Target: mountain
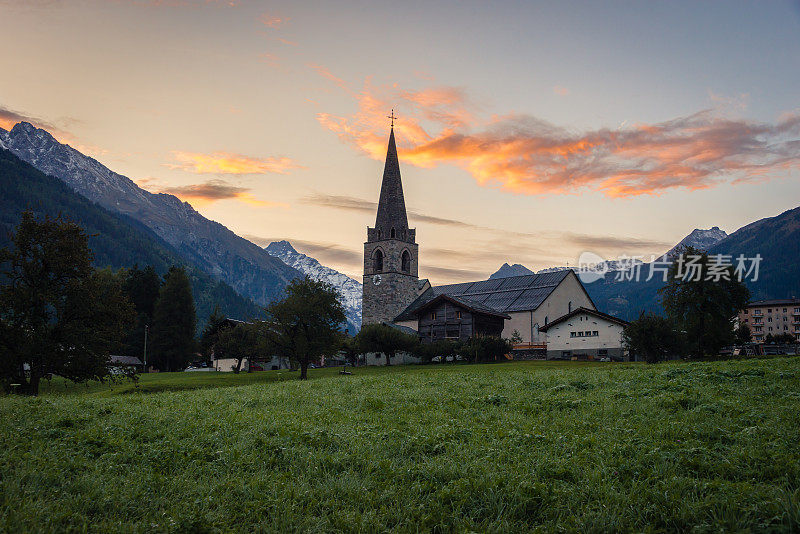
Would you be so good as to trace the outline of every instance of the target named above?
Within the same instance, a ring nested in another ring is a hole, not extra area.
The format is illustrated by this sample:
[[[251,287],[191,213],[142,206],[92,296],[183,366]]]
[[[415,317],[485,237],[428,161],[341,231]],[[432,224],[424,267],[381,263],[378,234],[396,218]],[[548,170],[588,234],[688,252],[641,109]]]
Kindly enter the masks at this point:
[[[194,210],[190,204],[181,201],[173,195],[152,193],[145,191],[128,178],[110,170],[95,160],[64,144],[59,143],[49,133],[26,122],[19,122],[10,131],[0,130],[0,143],[20,158],[47,174],[62,180],[78,193],[112,212],[124,215],[143,224],[170,246],[185,261],[229,285],[240,294],[260,304],[265,304],[280,296],[287,283],[302,274],[269,254],[260,247],[238,236],[221,224],[207,219]]]
[[[713,246],[729,236],[727,233],[716,226],[706,230],[700,229],[695,229],[664,255],[660,259],[675,257],[679,251],[686,247],[690,246],[699,250],[707,251]]]
[[[509,265],[508,263],[504,263],[496,272],[490,275],[489,279],[493,279],[504,278],[523,275],[532,274],[536,274],[527,268],[520,264]]]
[[[351,278],[335,270],[320,264],[318,260],[296,251],[288,241],[283,240],[270,243],[265,249],[270,254],[278,258],[288,265],[307,275],[313,279],[327,282],[334,286],[341,294],[347,317],[349,331],[354,334],[360,330],[361,320],[362,284]]]
[[[776,216],[759,220],[743,227],[712,245],[706,251],[712,255],[720,254],[730,256],[733,264],[741,253],[746,259],[761,255],[757,280],[746,279],[745,283],[749,289],[753,300],[800,297],[800,206]],[[650,265],[645,263],[642,267],[643,280],[617,280],[617,273],[611,272],[606,274],[604,279],[586,285],[586,289],[600,310],[625,319],[636,318],[641,311],[662,312],[658,291],[664,284],[658,275],[649,281],[645,281]]]
[[[29,209],[38,217],[45,215],[65,217],[82,226],[88,236],[89,245],[94,255],[94,266],[99,267],[110,267],[114,269],[125,267],[152,265],[159,274],[164,274],[171,265],[184,265],[191,280],[198,318],[198,327],[202,326],[217,303],[228,316],[246,318],[258,315],[260,310],[253,301],[241,296],[225,283],[215,279],[184,260],[172,247],[149,229],[137,221],[124,215],[113,213],[90,201],[77,193],[58,179],[47,175],[17,157],[0,146],[0,248],[10,245],[9,235],[17,225],[23,211]]]

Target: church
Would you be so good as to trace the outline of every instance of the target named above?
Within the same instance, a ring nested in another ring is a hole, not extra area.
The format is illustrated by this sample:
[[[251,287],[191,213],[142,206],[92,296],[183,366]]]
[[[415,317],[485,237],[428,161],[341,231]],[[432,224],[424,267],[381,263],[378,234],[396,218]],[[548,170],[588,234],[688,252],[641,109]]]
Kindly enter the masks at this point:
[[[415,229],[409,228],[393,126],[389,138],[375,225],[367,228],[367,239],[364,245],[362,312],[362,325],[384,324],[417,334],[424,342],[444,339],[463,340],[475,335],[489,335],[510,338],[516,333],[522,340],[514,346],[514,356],[560,358],[575,356],[567,341],[555,350],[548,350],[547,329],[555,321],[569,330],[576,315],[591,317],[592,329],[580,330],[579,334],[598,332],[597,338],[612,339],[611,345],[604,348],[591,347],[583,338],[578,355],[621,358],[621,329],[625,323],[599,312],[579,279],[572,270],[567,270],[437,286],[418,276],[419,252]]]

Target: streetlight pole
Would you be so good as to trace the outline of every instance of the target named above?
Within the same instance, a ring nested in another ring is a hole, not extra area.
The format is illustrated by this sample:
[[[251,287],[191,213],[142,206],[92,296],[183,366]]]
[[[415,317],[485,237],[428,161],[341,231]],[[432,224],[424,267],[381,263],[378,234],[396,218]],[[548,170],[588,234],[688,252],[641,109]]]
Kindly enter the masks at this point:
[[[149,325],[145,325],[144,341],[143,358],[143,372],[147,373],[147,342],[149,327]]]

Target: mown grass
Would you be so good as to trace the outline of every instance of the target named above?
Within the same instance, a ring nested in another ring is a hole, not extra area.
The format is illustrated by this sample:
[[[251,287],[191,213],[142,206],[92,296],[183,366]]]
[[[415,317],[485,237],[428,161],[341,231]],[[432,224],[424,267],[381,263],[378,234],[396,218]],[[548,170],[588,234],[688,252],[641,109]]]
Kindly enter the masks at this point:
[[[144,379],[142,386],[196,381],[202,389],[145,393],[89,389],[88,394],[46,395],[34,399],[10,397],[0,399],[0,531],[49,531],[188,532],[239,531],[531,531],[798,531],[800,522],[800,358],[640,365],[511,364],[359,369],[350,377],[318,369],[309,381],[285,380],[267,374],[192,377],[163,375]]]

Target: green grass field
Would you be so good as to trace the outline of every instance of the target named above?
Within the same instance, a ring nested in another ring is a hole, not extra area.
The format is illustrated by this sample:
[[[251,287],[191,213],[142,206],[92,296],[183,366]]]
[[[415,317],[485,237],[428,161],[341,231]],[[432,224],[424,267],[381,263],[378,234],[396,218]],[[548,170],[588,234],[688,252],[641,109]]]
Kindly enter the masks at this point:
[[[351,531],[597,531],[798,531],[800,527],[800,357],[708,363],[606,364],[523,362],[493,365],[459,365],[355,369],[353,376],[339,376],[335,370],[313,370],[309,381],[294,380],[296,373],[275,371],[245,375],[193,373],[148,375],[138,384],[70,386],[54,381],[39,398],[0,397],[0,531],[104,532]]]

